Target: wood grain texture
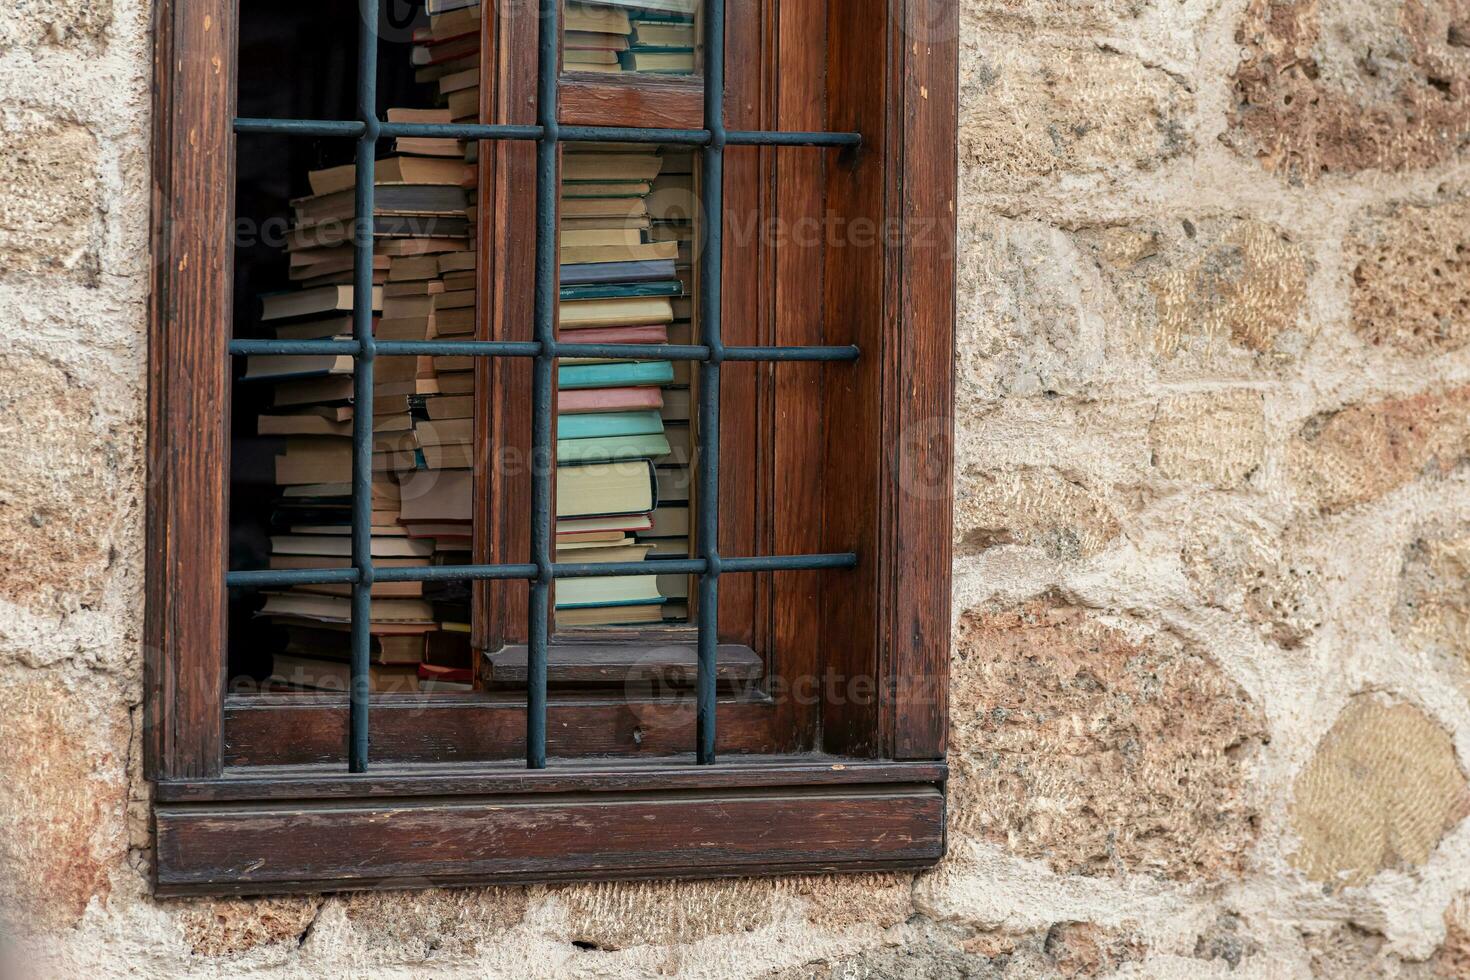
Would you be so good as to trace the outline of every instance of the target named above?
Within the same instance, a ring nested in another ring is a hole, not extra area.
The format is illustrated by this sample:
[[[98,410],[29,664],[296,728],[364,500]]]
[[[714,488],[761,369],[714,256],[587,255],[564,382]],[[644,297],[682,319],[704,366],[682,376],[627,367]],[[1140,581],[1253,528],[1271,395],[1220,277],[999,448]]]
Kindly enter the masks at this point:
[[[889,176],[887,102],[889,90],[887,46],[893,25],[886,20],[885,0],[846,0],[829,8],[827,86],[829,124],[836,130],[861,132],[864,146],[831,162],[827,172],[827,210],[843,223],[834,246],[827,248],[824,297],[829,343],[856,344],[862,352],[857,363],[828,366],[825,377],[826,417],[822,461],[827,473],[823,551],[852,551],[859,555],[858,569],[825,575],[822,630],[825,651],[824,688],[840,693],[827,699],[823,717],[823,750],[839,754],[877,755],[880,749],[876,688],[889,680],[880,670],[878,620],[892,551],[884,537],[882,443],[884,413],[893,409],[883,390],[894,333],[902,326],[887,315],[885,257],[881,235],[855,232],[881,228],[886,215],[885,180]],[[858,27],[889,23],[888,32]],[[927,542],[909,542],[909,547],[924,548]]]
[[[566,800],[510,797],[460,798],[451,803],[404,801],[241,807],[157,806],[158,895],[262,893],[314,888],[335,890],[467,882],[542,881],[578,877],[692,877],[842,869],[851,862],[865,868],[927,867],[942,854],[944,796],[935,786],[897,786],[788,790],[610,794]]]
[[[905,0],[901,117],[903,152],[897,207],[904,232],[896,262],[902,267],[900,325],[896,336],[898,375],[897,428],[886,463],[894,475],[891,607],[887,619],[888,670],[892,676],[889,755],[899,759],[944,757],[947,735],[952,543],[952,472],[957,158],[955,143],[958,103],[958,10],[953,0]]]
[[[225,686],[228,459],[228,355],[233,252],[235,19],[233,4],[222,0],[191,2],[160,2],[155,9],[155,59],[153,267],[149,347],[149,456],[145,644],[145,769],[153,777],[212,775],[221,765],[220,708]]]
[[[891,762],[809,755],[733,756],[713,768],[695,765],[682,758],[632,760],[613,758],[555,762],[546,770],[527,770],[521,762],[483,765],[446,763],[381,766],[365,774],[350,774],[326,766],[259,767],[226,771],[220,778],[161,782],[154,797],[161,802],[215,802],[480,795],[515,795],[578,792],[592,793],[668,791],[675,790],[924,783],[938,785],[947,779],[946,766],[939,762]]]
[[[522,757],[525,734],[525,700],[510,695],[376,695],[371,704],[371,736],[376,758],[401,763],[424,763],[502,760]],[[590,756],[655,757],[693,753],[694,708],[692,699],[641,701],[617,687],[600,697],[551,699],[548,710],[548,753],[566,759]],[[346,704],[340,696],[303,695],[240,696],[226,702],[224,764],[234,767],[270,765],[345,764],[345,748],[341,733],[346,722]],[[769,701],[726,697],[720,702],[720,750],[726,754],[783,752],[772,725],[774,711]]]
[[[559,118],[563,125],[638,126],[678,129],[697,129],[703,127],[703,89],[702,78],[629,74],[610,77],[606,75],[573,72],[564,74]],[[731,25],[736,24],[732,10]]]
[[[605,686],[660,684],[686,685],[694,682],[697,666],[697,644],[692,642],[668,643],[651,646],[626,642],[558,642],[548,645],[548,683],[552,685],[582,685]],[[746,645],[722,644],[717,647],[716,677],[721,681],[758,682],[764,672],[761,658]],[[486,657],[489,670],[487,681],[492,685],[525,685],[527,674],[528,647],[514,644]]]

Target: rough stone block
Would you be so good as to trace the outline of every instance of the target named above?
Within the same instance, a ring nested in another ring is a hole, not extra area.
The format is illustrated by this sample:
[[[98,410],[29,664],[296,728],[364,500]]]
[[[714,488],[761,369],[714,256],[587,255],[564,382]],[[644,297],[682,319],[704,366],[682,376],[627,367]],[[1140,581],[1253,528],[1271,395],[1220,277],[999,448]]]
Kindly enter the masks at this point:
[[[354,893],[341,898],[350,940],[379,962],[419,962],[432,956],[471,955],[484,944],[490,944],[525,918],[528,903],[525,889],[505,887],[495,888]]]
[[[1099,876],[1142,874],[1178,880],[1227,878],[1240,874],[1255,838],[1259,811],[1248,790],[1254,753],[1266,735],[1262,713],[1246,693],[1213,663],[1167,635],[1132,636],[1081,609],[1035,601],[1019,608],[964,614],[956,631],[951,703],[952,829],[955,834],[990,842],[1014,854],[1045,861],[1059,873]]]
[[[106,574],[115,559],[114,538],[122,515],[117,504],[126,498],[126,484],[135,477],[142,432],[121,430],[119,421],[105,417],[92,381],[81,380],[70,367],[38,356],[0,353],[0,440],[8,449],[6,466],[0,467],[0,541],[9,559],[0,564],[0,598],[38,609],[46,606],[68,610],[94,601],[106,584]]]
[[[715,935],[738,934],[761,927],[772,920],[773,885],[770,881],[742,880],[703,882],[606,882],[566,888],[554,893],[567,910],[570,939],[599,949],[615,950],[638,946],[667,946],[691,943]]]
[[[1461,527],[1459,532],[1445,535],[1433,534],[1418,538],[1406,548],[1400,574],[1398,598],[1392,617],[1395,634],[1412,649],[1432,652],[1470,665],[1470,527]]]
[[[6,112],[0,115],[0,172],[6,175],[0,183],[0,275],[19,273],[61,274],[90,283],[96,279],[100,212],[97,139],[85,128],[76,124],[47,119],[31,112]]]
[[[980,403],[1002,397],[1024,397],[1085,393],[1104,368],[1108,325],[1107,288],[1090,260],[1061,230],[1039,222],[988,218],[964,230],[957,273],[960,306],[956,340],[957,378],[962,402]]]
[[[1040,180],[1066,175],[1147,171],[1190,150],[1187,120],[1193,109],[1193,97],[1179,80],[1130,56],[1097,49],[1042,48],[1023,45],[1003,37],[980,35],[980,40],[967,39],[962,47],[960,140],[961,184],[981,193],[1025,187]]]
[[[1263,396],[1257,391],[1231,389],[1220,391],[1176,396],[1162,402],[1149,433],[1149,442],[1155,473],[1163,480],[1230,490],[1240,485],[1263,463],[1266,438]]]
[[[177,919],[191,952],[198,956],[213,957],[237,955],[260,947],[281,944],[296,946],[314,921],[323,901],[318,897],[291,897],[287,896],[245,900],[221,900],[178,903]]]
[[[1083,230],[1077,238],[1090,250],[1125,311],[1130,345],[1169,373],[1250,374],[1292,362],[1311,335],[1305,319],[1306,287],[1312,266],[1306,250],[1280,230],[1249,218],[1221,217]]]
[[[1014,545],[1040,550],[1050,561],[1086,558],[1101,552],[1122,530],[1110,495],[1092,489],[1050,468],[997,471],[965,471],[958,477],[955,499],[955,543],[957,555],[976,554],[999,546]]]
[[[113,0],[7,0],[4,11],[0,13],[0,50],[15,46],[58,46],[70,48],[92,48],[102,43],[112,20]]]
[[[121,866],[126,850],[124,819],[127,797],[125,765],[129,739],[129,716],[120,692],[94,674],[76,681],[53,672],[23,672],[0,679],[0,717],[4,718],[5,737],[0,739],[0,917],[25,930],[60,930],[74,925],[93,898],[106,898],[110,889],[109,875]]]
[[[1298,648],[1323,622],[1323,582],[1321,572],[1304,547],[1277,528],[1258,520],[1229,517],[1192,521],[1181,548],[1182,566],[1196,593],[1207,605],[1241,615],[1257,627],[1264,637],[1286,649]]]
[[[1445,833],[1470,813],[1470,793],[1449,733],[1413,704],[1363,694],[1350,701],[1296,780],[1290,811],[1291,826],[1301,844],[1291,859],[1309,878],[1336,886],[1360,885],[1388,868],[1410,869],[1423,866]]]
[[[1461,151],[1470,139],[1470,49],[1464,0],[1361,0],[1323,4],[1313,0],[1250,0],[1235,37],[1247,51],[1234,76],[1234,105],[1224,139],[1231,147],[1296,183],[1308,183],[1328,174],[1353,174],[1372,169],[1391,172],[1433,167]]]
[[[1304,496],[1323,512],[1334,512],[1378,499],[1422,477],[1444,476],[1470,461],[1470,386],[1439,392],[1427,392],[1405,398],[1354,404],[1310,418],[1301,428],[1288,452],[1292,478]]]
[[[1352,269],[1352,327],[1366,342],[1416,355],[1435,355],[1457,350],[1470,343],[1470,198],[1458,197],[1432,205],[1400,204],[1364,215],[1355,223],[1344,248]]]

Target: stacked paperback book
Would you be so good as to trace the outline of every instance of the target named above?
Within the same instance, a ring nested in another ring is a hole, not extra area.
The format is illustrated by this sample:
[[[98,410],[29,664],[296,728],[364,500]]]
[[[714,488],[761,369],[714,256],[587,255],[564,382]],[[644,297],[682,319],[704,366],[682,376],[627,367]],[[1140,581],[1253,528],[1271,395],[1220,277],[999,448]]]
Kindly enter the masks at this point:
[[[464,563],[470,557],[474,367],[469,357],[379,357],[374,369],[372,467],[372,558],[381,568]],[[474,181],[464,142],[443,138],[398,138],[376,165],[373,274],[374,336],[380,340],[470,339],[475,332],[477,280],[472,222]],[[270,387],[269,409],[258,418],[259,435],[281,441],[273,475],[279,496],[272,511],[271,568],[350,567],[354,362],[348,355],[250,357],[244,381]],[[311,194],[291,202],[292,224],[287,247],[292,289],[262,297],[262,326],[277,339],[352,338],[355,167],[346,165],[309,173]],[[382,582],[373,585],[371,612],[371,681],[374,690],[392,692],[468,688],[471,683],[467,587]],[[348,680],[351,592],[349,585],[303,585],[268,593],[259,614],[284,630],[287,645],[276,657],[271,685],[291,689],[344,690]],[[411,52],[419,82],[436,82],[450,104],[461,91],[474,92],[467,117],[478,115],[478,5],[462,6],[451,14],[433,16]],[[453,108],[388,110],[389,121],[445,123],[459,117]]]
[[[567,3],[564,14],[563,67],[568,71],[609,73],[630,72],[678,75],[689,75],[696,71],[697,26],[694,20],[699,0],[595,0],[583,3]]]
[[[566,563],[634,562],[688,553],[688,492],[691,445],[689,425],[689,361],[565,358],[558,366],[557,464],[557,562]],[[693,216],[685,201],[678,222],[665,220],[660,210],[677,211],[658,194],[661,182],[670,182],[663,198],[679,199],[678,184],[689,180],[689,155],[667,154],[636,145],[581,145],[564,150],[561,198],[561,291],[559,337],[566,343],[691,344],[688,256]],[[687,620],[687,576],[660,576],[652,560],[648,576],[569,578],[556,584],[556,614],[559,627],[628,625]]]

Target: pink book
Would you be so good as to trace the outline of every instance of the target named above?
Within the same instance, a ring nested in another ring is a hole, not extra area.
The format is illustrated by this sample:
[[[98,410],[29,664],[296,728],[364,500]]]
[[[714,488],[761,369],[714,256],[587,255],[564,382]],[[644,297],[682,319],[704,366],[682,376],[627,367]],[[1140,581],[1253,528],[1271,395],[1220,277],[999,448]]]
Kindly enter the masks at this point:
[[[650,325],[648,326],[629,326],[583,329],[564,332],[560,338],[562,342],[575,344],[586,343],[627,344],[668,343],[667,327],[663,325]]]
[[[649,410],[662,409],[662,394],[660,389],[648,387],[620,387],[563,391],[558,393],[557,412],[563,414]]]

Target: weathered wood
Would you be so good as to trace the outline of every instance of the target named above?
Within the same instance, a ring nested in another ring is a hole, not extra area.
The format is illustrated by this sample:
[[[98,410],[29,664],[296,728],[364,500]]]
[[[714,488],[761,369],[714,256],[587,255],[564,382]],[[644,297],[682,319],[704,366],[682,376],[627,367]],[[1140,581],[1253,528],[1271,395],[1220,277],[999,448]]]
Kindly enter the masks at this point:
[[[235,14],[229,0],[160,3],[155,8],[154,200],[152,238],[154,257],[149,346],[149,457],[145,641],[145,769],[154,777],[211,775],[219,771],[221,760],[220,707],[225,687],[228,458],[227,410],[233,250]]]
[[[564,75],[561,97],[560,120],[563,125],[654,126],[661,128],[700,128],[703,124],[703,87],[701,78],[627,73],[614,76],[574,72]],[[528,8],[531,21],[535,21],[534,5]]]
[[[461,798],[452,803],[404,801],[250,807],[165,805],[156,807],[157,894],[242,894],[313,888],[334,890],[429,884],[560,879],[571,877],[716,876],[724,874],[840,870],[849,863],[886,868],[923,867],[942,855],[944,795],[934,786],[885,786],[793,791],[729,790],[679,794],[606,794],[569,800],[513,797]]]
[[[894,264],[900,267],[902,298],[894,344],[898,373],[896,415],[891,421],[885,467],[892,476],[892,581],[885,624],[891,706],[887,752],[895,758],[943,758],[946,746],[951,593],[953,390],[957,160],[958,11],[952,0],[906,0],[901,89],[902,167],[897,204],[903,236]]]
[[[630,792],[711,789],[922,783],[940,785],[948,776],[943,762],[888,762],[809,755],[797,756],[731,756],[714,768],[694,765],[686,758],[555,760],[547,770],[527,770],[520,760],[498,764],[427,763],[374,767],[368,774],[352,774],[327,766],[259,767],[228,770],[219,778],[159,783],[155,797],[160,802],[229,802],[342,798],[365,799],[391,797]]]
[[[686,685],[694,681],[697,668],[697,644],[691,642],[671,643],[648,646],[627,642],[557,642],[550,645],[548,651],[548,683],[554,685],[645,685],[651,683]],[[717,649],[716,678],[725,682],[759,680],[764,672],[761,658],[746,645],[722,644]],[[524,645],[512,645],[487,656],[488,682],[493,685],[524,685],[527,677],[528,648]]]
[[[490,694],[376,695],[371,703],[371,736],[376,758],[402,763],[503,760],[523,757],[526,715],[523,698]],[[553,699],[548,708],[548,752],[553,757],[576,758],[594,755],[640,757],[678,755],[693,752],[694,710],[693,699],[637,700],[618,687],[604,695]],[[345,765],[345,741],[341,735],[348,710],[342,696],[301,694],[235,697],[226,701],[224,761],[229,766],[327,764]],[[773,707],[769,701],[727,697],[720,702],[720,750],[726,754],[787,752],[791,747],[772,726]]]

